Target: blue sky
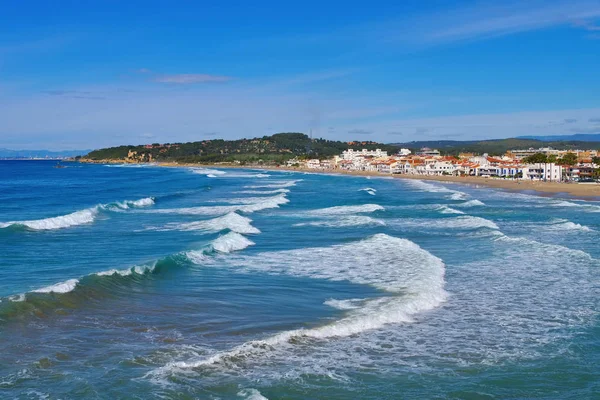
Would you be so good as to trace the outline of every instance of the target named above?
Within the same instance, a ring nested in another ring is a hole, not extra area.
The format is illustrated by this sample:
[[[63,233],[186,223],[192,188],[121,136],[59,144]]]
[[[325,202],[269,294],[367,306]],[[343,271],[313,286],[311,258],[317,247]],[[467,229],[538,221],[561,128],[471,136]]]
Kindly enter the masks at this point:
[[[94,148],[113,145],[249,137],[289,131],[310,132],[327,139],[396,142],[415,140],[498,138],[534,134],[600,133],[600,0],[494,1],[379,1],[361,2],[313,1],[293,2],[257,1],[253,2],[109,1],[6,2],[0,15],[0,147],[61,149]]]

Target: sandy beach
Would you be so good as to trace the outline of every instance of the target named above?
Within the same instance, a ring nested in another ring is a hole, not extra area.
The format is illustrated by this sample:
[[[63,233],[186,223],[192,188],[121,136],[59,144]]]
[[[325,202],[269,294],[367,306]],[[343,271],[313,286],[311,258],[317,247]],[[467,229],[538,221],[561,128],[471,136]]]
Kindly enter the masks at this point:
[[[404,175],[396,175],[384,174],[376,172],[354,171],[349,171],[337,169],[320,170],[303,168],[294,168],[251,165],[239,166],[228,164],[212,164],[208,165],[200,164],[159,163],[159,165],[167,167],[180,167],[184,166],[191,167],[220,168],[242,168],[272,170],[302,172],[314,173],[339,174],[358,176],[367,176],[390,177],[397,179],[406,179],[429,180],[470,185],[477,185],[497,188],[512,191],[535,191],[540,195],[551,196],[563,194],[582,198],[590,200],[594,198],[600,198],[600,184],[590,184],[547,182],[518,180],[486,178],[470,176],[463,177],[449,176]]]

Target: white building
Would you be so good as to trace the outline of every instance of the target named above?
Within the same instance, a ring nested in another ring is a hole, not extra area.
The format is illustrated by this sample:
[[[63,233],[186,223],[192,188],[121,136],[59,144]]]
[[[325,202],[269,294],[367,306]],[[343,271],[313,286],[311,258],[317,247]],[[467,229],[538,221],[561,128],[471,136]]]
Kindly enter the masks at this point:
[[[308,168],[313,169],[317,169],[321,168],[321,164],[319,159],[311,159],[306,162],[307,169]]]
[[[398,153],[399,156],[407,156],[411,154],[412,153],[411,150],[405,148],[401,148],[399,152]]]
[[[537,164],[530,164],[526,165],[523,169],[523,178],[531,180],[556,181],[560,181],[562,178],[562,172],[563,168],[559,165],[552,163],[539,163]]]
[[[361,151],[349,149],[342,152],[341,158],[344,160],[353,160],[359,157],[373,157],[378,158],[387,157],[387,151],[383,151],[380,149],[372,150],[362,149]]]

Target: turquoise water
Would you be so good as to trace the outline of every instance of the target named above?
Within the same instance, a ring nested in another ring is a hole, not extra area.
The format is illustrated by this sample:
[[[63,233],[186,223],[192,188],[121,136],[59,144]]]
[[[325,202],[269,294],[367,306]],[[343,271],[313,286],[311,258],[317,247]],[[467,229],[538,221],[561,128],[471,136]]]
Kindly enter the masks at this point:
[[[490,399],[496,398],[581,399],[600,397],[599,250],[600,203],[430,182],[249,170],[65,164],[68,168],[56,169],[50,162],[0,162],[0,398],[47,399],[370,399],[431,398]]]

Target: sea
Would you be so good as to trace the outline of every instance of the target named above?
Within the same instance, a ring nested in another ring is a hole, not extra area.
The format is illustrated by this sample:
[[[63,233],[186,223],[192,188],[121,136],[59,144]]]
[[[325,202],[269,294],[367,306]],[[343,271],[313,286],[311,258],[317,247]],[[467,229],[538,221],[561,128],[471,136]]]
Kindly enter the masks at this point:
[[[0,161],[0,399],[600,399],[600,202],[429,181],[265,170],[187,167],[170,168],[147,165],[93,165],[64,162],[62,169],[47,161]]]

